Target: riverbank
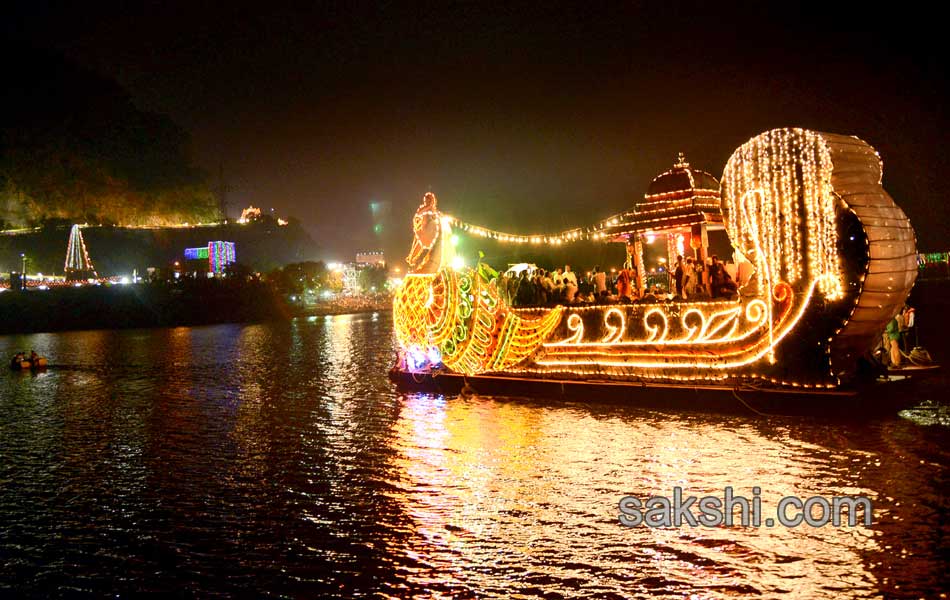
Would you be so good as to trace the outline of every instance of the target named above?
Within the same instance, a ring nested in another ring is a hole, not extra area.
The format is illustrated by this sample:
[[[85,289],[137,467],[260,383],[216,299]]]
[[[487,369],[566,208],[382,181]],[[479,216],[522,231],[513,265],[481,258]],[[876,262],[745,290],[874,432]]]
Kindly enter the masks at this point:
[[[315,242],[296,222],[282,227],[269,222],[236,223],[156,228],[93,226],[84,227],[82,233],[91,259],[100,273],[131,275],[134,269],[143,275],[150,266],[162,267],[183,259],[183,249],[192,247],[205,246],[212,240],[226,240],[236,243],[238,262],[259,271],[267,271],[283,264],[298,261],[303,257],[313,255],[317,250]],[[29,258],[29,272],[60,273],[70,233],[70,224],[61,224],[12,234],[0,233],[0,270],[19,269],[22,252]]]
[[[69,287],[19,292],[8,291],[0,294],[0,333],[50,332],[83,329],[120,329],[272,320],[291,316],[286,304],[266,285],[256,282],[235,282],[212,280],[169,284],[151,284]]]
[[[385,296],[347,297],[309,306],[289,302],[265,283],[221,280],[190,280],[168,284],[112,285],[34,289],[23,292],[6,291],[0,294],[0,333],[32,333],[90,329],[117,329],[180,326],[269,321],[301,317],[391,311],[391,299]]]
[[[302,317],[390,311],[392,306],[391,298],[385,295],[341,298],[313,305],[289,303],[265,283],[215,280],[191,280],[179,283],[68,287],[20,292],[6,291],[0,294],[0,333],[30,333],[90,329],[114,329],[265,321]],[[917,283],[908,301],[918,309],[920,343],[941,359],[950,355],[950,327],[936,316],[950,313],[950,280],[922,280]]]

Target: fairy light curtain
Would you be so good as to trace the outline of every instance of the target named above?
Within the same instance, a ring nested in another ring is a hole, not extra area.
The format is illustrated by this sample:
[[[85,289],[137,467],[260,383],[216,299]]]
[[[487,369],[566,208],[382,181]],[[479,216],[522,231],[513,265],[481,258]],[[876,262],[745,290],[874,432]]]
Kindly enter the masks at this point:
[[[725,222],[730,239],[756,265],[757,271],[769,281],[786,281],[792,284],[816,279],[820,291],[830,300],[842,297],[841,267],[837,249],[836,205],[838,201],[831,185],[832,164],[831,153],[818,133],[801,129],[776,129],[753,138],[738,149],[727,162],[722,181]]]

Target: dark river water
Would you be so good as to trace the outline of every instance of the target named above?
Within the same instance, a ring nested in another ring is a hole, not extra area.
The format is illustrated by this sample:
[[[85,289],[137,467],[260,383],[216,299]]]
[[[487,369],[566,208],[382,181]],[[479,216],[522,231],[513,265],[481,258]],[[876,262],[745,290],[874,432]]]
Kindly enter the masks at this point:
[[[937,597],[950,588],[950,431],[944,411],[851,422],[646,411],[625,406],[484,397],[448,397],[396,393],[385,376],[395,357],[388,314],[306,318],[287,323],[125,331],[99,331],[0,337],[0,354],[34,348],[58,365],[41,374],[6,373],[0,381],[0,596],[137,596],[146,591],[195,597],[643,597]],[[622,527],[618,520],[618,501],[624,496],[670,495],[676,485],[695,495],[722,495],[725,485],[747,495],[758,485],[767,514],[782,496],[866,495],[874,502],[873,524],[850,527]],[[945,388],[930,384],[922,399],[940,400]]]

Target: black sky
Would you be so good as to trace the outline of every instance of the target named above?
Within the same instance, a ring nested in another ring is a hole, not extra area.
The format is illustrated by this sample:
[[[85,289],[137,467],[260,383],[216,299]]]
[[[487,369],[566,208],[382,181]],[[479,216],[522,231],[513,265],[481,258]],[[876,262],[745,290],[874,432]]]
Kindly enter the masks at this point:
[[[948,178],[946,174],[947,85],[942,24],[921,9],[874,9],[870,3],[829,6],[768,3],[540,3],[535,5],[456,3],[243,3],[153,2],[133,6],[122,3],[25,3],[9,11],[1,26],[5,37],[59,53],[118,81],[142,108],[168,114],[191,134],[195,161],[212,173],[222,165],[231,189],[232,210],[251,203],[299,217],[325,249],[324,258],[349,259],[355,250],[383,247],[396,259],[408,248],[410,215],[424,191],[433,190],[448,213],[497,228],[526,233],[586,224],[629,207],[655,175],[669,167],[679,150],[695,165],[718,176],[731,152],[748,138],[772,127],[799,126],[860,136],[879,149],[885,163],[885,186],[914,222],[922,249],[946,249]],[[381,234],[373,231],[372,201],[392,203]]]

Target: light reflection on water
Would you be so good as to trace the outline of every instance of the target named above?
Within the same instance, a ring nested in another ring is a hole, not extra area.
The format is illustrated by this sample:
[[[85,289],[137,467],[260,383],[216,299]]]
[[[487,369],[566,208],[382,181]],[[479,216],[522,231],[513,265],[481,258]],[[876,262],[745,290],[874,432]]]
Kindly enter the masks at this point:
[[[59,366],[39,375],[11,373],[0,384],[0,591],[60,595],[79,590],[130,594],[141,591],[301,596],[407,595],[628,597],[646,594],[715,597],[755,594],[818,598],[929,595],[948,586],[947,429],[894,418],[867,423],[653,412],[620,405],[396,393],[384,376],[394,357],[387,315],[356,315],[261,325],[0,337],[0,352],[33,347]],[[850,528],[622,528],[617,521],[617,501],[628,494],[643,498],[682,486],[688,494],[721,496],[726,484],[747,495],[759,485],[766,514],[783,495],[867,495],[875,501],[875,524]]]

